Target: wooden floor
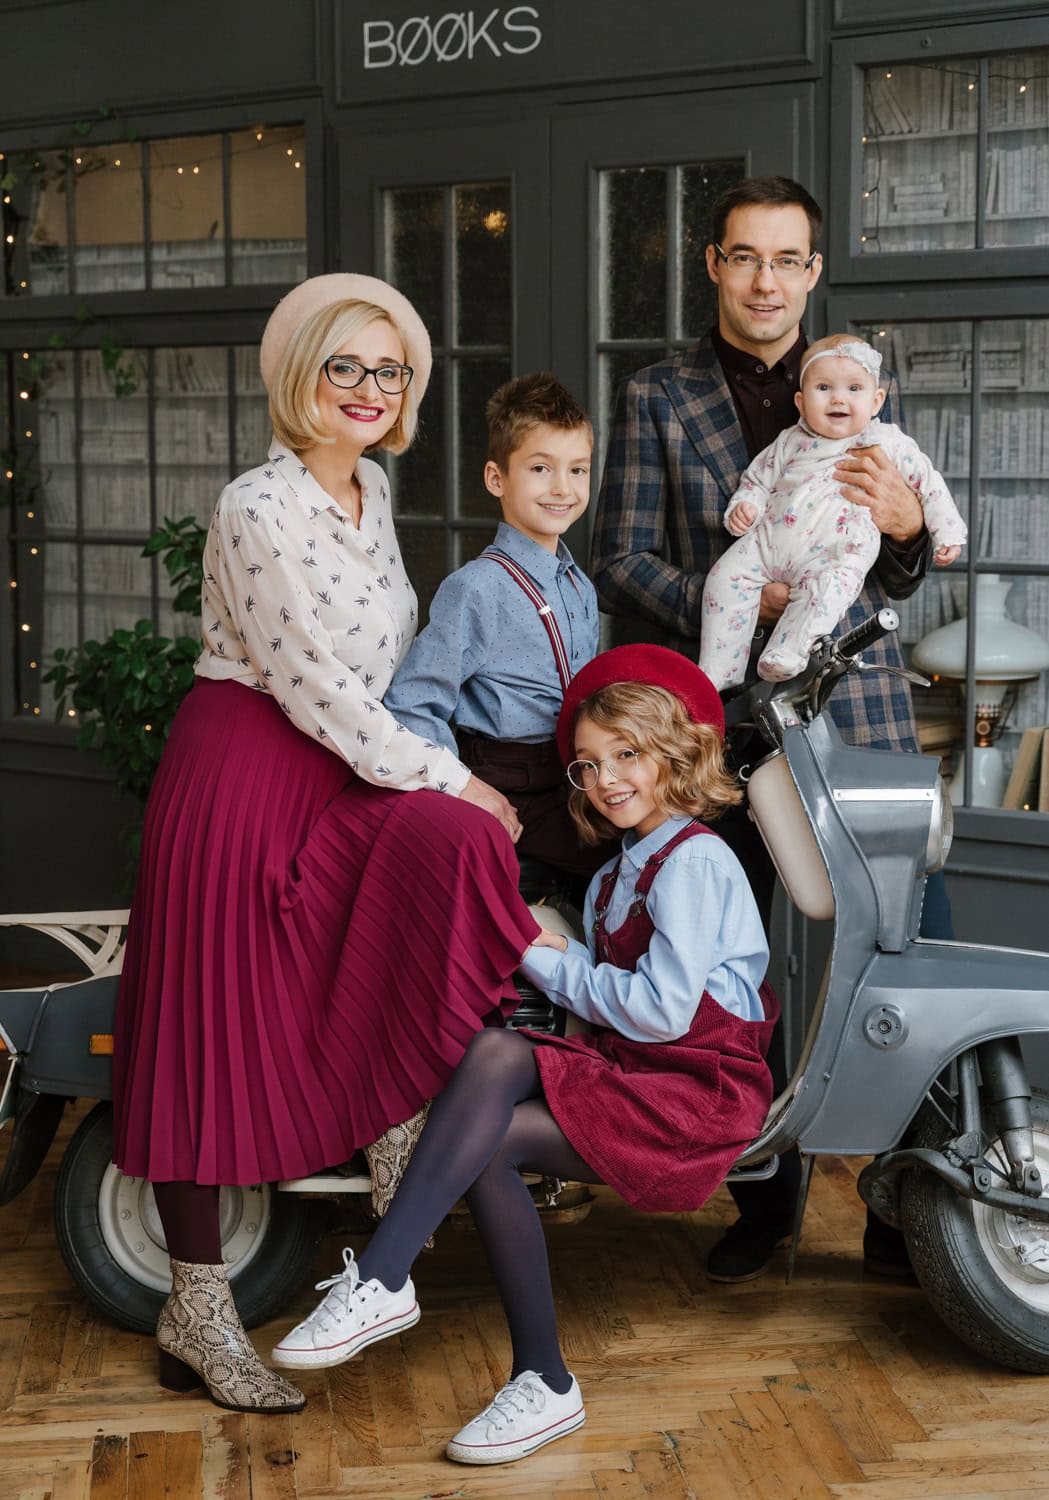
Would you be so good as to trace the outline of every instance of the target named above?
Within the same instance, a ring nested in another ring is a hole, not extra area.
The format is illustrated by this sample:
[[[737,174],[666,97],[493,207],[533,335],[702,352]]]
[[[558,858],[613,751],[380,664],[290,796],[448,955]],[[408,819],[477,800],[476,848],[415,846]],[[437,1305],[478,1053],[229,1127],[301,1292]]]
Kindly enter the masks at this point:
[[[18,1500],[281,1500],[330,1494],[376,1500],[538,1496],[726,1500],[811,1500],[832,1495],[866,1500],[1049,1495],[1049,1383],[997,1371],[974,1358],[936,1321],[916,1287],[879,1285],[862,1274],[859,1253],[862,1218],[851,1165],[834,1160],[817,1169],[798,1274],[789,1288],[778,1274],[738,1288],[717,1288],[702,1275],[703,1256],[733,1209],[723,1190],[700,1215],[636,1216],[603,1189],[584,1225],[550,1227],[549,1237],[568,1362],[580,1379],[589,1415],[584,1429],[516,1465],[477,1470],[450,1464],[440,1456],[446,1438],[489,1399],[507,1372],[508,1350],[503,1324],[474,1235],[445,1228],[416,1276],[424,1320],[415,1329],[339,1369],[306,1376],[309,1406],[295,1418],[257,1418],[225,1413],[197,1395],[166,1395],[156,1386],[153,1341],[101,1323],[78,1295],[55,1248],[48,1204],[61,1141],[35,1184],[0,1216],[0,1498]],[[285,1318],[254,1334],[260,1352],[315,1300],[306,1285]],[[336,1269],[339,1245],[327,1242],[317,1262],[317,1277]]]

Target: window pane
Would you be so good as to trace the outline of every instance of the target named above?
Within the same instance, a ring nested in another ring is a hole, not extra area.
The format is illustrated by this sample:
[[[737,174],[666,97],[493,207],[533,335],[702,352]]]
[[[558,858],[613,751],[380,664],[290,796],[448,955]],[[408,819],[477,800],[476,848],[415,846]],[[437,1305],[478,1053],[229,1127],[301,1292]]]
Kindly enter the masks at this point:
[[[218,495],[230,478],[229,445],[228,361],[225,348],[159,348],[155,353],[157,506],[159,518],[192,514],[205,525],[209,522]]]
[[[152,284],[156,289],[220,285],[225,282],[222,174],[222,137],[214,135],[153,141],[149,146],[151,258]]]
[[[392,498],[395,514],[402,515],[444,517],[446,509],[445,413],[443,360],[437,359],[435,364],[421,409],[420,419],[415,438],[407,452],[386,459],[391,474]]]
[[[487,427],[484,413],[487,400],[494,390],[510,377],[511,370],[509,358],[464,359],[456,364],[456,384],[459,446],[457,514],[466,517],[491,518],[494,529],[500,517],[498,502],[486,489],[483,482],[483,472],[487,457]]]
[[[82,550],[82,563],[84,602],[84,638],[101,640],[117,629],[133,627],[138,620],[152,616],[151,582],[152,572],[150,560],[142,557],[140,546],[85,546]]]
[[[28,470],[31,465],[34,446],[37,458],[40,490],[33,508],[50,534],[74,530],[77,520],[76,495],[76,436],[73,365],[74,357],[71,353],[54,354],[50,351],[36,351],[34,357],[42,362],[43,370],[37,385],[35,438],[21,442],[22,432],[18,434],[23,466]]]
[[[997,56],[991,60],[989,83],[986,243],[990,246],[1049,245],[1049,48],[1025,53]]]
[[[73,171],[75,214],[75,277],[77,293],[136,290],[145,286],[145,259],[143,239],[142,146],[126,145],[75,151]]]
[[[388,277],[412,302],[426,326],[435,345],[444,343],[443,288],[445,189],[438,188],[406,188],[387,191],[385,195],[385,239]]]
[[[595,424],[602,439],[609,430],[618,391],[622,382],[636,371],[659,360],[664,352],[663,346],[640,346],[632,349],[622,349],[599,355],[599,410],[595,415]],[[603,453],[603,441],[595,441],[595,452]]]
[[[236,442],[235,472],[242,472],[263,462],[267,455],[272,436],[267,397],[259,369],[257,344],[235,348]]]
[[[490,543],[492,539],[491,532],[485,528],[457,528],[455,535],[455,557],[454,566],[458,568],[477,557]]]
[[[509,344],[511,337],[512,303],[512,248],[510,183],[502,182],[456,187],[454,191],[455,210],[457,341],[460,345],[481,344]]]
[[[980,325],[978,342],[981,394],[981,496],[980,555],[997,559],[1049,563],[1049,503],[1045,498],[1049,472],[1049,423],[1046,419],[1046,392],[1049,388],[1049,319],[1019,321],[987,321]]]
[[[716,290],[707,273],[705,250],[712,237],[712,206],[717,197],[745,176],[745,161],[741,158],[723,162],[689,164],[681,169],[681,243],[679,256],[681,287],[681,303],[676,337],[692,340],[707,332],[716,322]]]
[[[419,628],[425,624],[430,603],[437,588],[447,573],[446,532],[444,526],[407,525],[398,527],[398,538],[407,574],[419,598],[420,619]]]
[[[138,354],[125,354],[122,363],[135,389],[117,397],[109,373],[104,369],[100,352],[92,350],[80,353],[81,426],[80,440],[83,523],[86,530],[129,532],[147,534],[150,522],[148,452],[149,448],[147,386],[145,360]]]
[[[295,283],[306,277],[306,180],[305,135],[302,125],[277,128],[263,127],[230,135],[232,268],[234,283]]]
[[[602,338],[665,338],[667,330],[666,275],[667,245],[666,199],[666,170],[657,166],[604,171],[601,175],[602,295]]]
[[[30,714],[38,705],[46,717],[52,717],[55,702],[51,688],[40,680],[53,663],[55,648],[68,648],[79,644],[77,599],[79,578],[78,550],[73,544],[42,543],[36,554],[21,561],[20,576],[30,578],[42,562],[43,588],[43,606],[35,600],[31,618],[28,611],[19,626],[23,652],[21,664],[23,688],[22,701],[30,700]],[[32,629],[26,632],[20,628],[30,622]],[[40,684],[34,694],[33,684]]]
[[[880,253],[970,248],[975,245],[976,136],[979,86],[977,61],[971,59],[911,66],[878,66],[865,70],[861,253]]]
[[[60,294],[68,290],[69,201],[66,153],[56,152],[18,153],[8,158],[4,164],[15,181],[11,189],[12,207],[24,212],[28,209],[28,246],[19,239],[26,229],[13,215],[5,215],[5,237],[15,235],[15,243],[8,248],[11,258],[10,284],[17,290],[37,295]]]

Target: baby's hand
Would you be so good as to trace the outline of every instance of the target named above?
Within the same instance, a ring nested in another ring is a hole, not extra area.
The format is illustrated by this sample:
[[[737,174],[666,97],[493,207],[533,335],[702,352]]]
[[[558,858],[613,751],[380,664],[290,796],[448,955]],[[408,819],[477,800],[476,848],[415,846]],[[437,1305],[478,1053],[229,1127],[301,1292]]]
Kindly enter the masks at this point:
[[[550,947],[562,952],[568,952],[568,941],[564,935],[555,933],[541,928],[539,933],[533,940],[532,946]]]
[[[757,519],[757,509],[754,504],[743,500],[726,518],[726,526],[734,536],[741,536],[747,532]]]
[[[934,563],[939,566],[945,566],[955,562],[960,555],[961,549],[959,545],[943,545],[935,549],[933,556]]]

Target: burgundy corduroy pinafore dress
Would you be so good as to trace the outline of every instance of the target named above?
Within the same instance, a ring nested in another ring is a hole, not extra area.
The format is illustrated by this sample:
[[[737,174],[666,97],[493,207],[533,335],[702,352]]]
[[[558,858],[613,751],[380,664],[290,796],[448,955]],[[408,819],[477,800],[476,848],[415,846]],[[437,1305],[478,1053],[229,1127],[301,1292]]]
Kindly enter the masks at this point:
[[[670,1043],[644,1043],[630,1040],[610,1029],[596,1028],[591,1034],[559,1038],[541,1037],[536,1054],[544,1095],[553,1116],[576,1151],[628,1203],[643,1211],[685,1211],[699,1208],[722,1181],[741,1151],[761,1130],[772,1096],[772,1080],[764,1059],[779,1011],[778,1001],[766,981],[759,991],[765,1014],[761,1022],[748,1022],[729,1012],[705,991],[687,1034]],[[603,879],[596,905],[595,944],[597,960],[633,971],[655,932],[645,899],[664,861],[679,844],[692,836],[717,836],[694,820],[657,851],[642,868],[628,917],[614,933],[606,931],[605,916],[619,872],[619,861]]]

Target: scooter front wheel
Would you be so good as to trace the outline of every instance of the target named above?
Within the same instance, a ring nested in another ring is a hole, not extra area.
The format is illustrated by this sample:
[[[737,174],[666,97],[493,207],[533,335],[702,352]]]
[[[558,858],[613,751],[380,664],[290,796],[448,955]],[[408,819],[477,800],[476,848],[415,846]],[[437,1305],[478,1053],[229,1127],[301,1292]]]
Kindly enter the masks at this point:
[[[54,1215],[57,1242],[70,1273],[90,1302],[112,1322],[137,1332],[152,1332],[170,1287],[169,1260],[151,1185],[146,1180],[125,1177],[112,1162],[112,1109],[108,1103],[98,1103],[79,1125],[63,1156],[55,1188]],[[278,1192],[272,1183],[222,1189],[220,1199],[222,1246],[237,1307],[245,1326],[251,1328],[281,1312],[307,1277],[326,1219],[325,1204]]]
[[[914,1270],[931,1303],[946,1323],[972,1349],[1002,1366],[1028,1372],[1049,1373],[1049,1225],[962,1197],[935,1173],[914,1167],[903,1175],[899,1215]],[[1035,1160],[1045,1184],[1049,1185],[1049,1095],[1035,1090],[1031,1100]],[[951,1133],[941,1115],[929,1105],[917,1117],[908,1144],[939,1149]],[[1000,1143],[992,1140],[985,1154],[989,1161],[1007,1165]]]

